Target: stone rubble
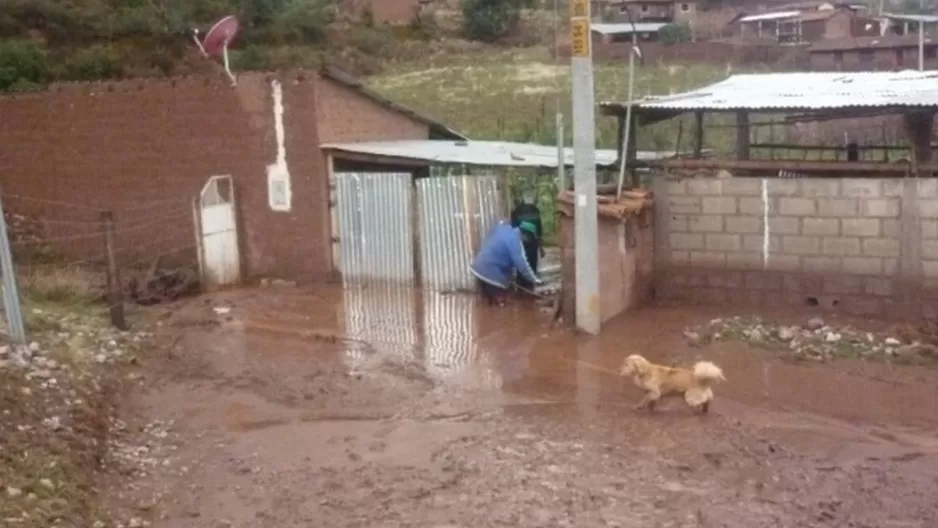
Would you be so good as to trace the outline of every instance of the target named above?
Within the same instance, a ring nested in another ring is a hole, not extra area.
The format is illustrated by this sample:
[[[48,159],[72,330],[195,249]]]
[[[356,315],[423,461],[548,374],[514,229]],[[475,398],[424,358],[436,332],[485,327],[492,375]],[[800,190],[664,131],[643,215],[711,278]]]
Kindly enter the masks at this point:
[[[86,402],[79,396],[80,387],[102,387],[106,379],[121,375],[130,380],[137,379],[118,370],[120,366],[136,363],[136,353],[153,335],[146,331],[124,332],[105,326],[96,318],[73,314],[60,314],[34,309],[31,315],[47,320],[44,325],[55,330],[35,333],[36,340],[26,345],[0,345],[0,370],[18,386],[21,394],[36,402],[33,410],[47,415],[38,417],[30,415],[27,422],[14,423],[18,416],[9,409],[0,410],[0,423],[17,431],[30,431],[39,426],[60,434],[78,434],[80,426],[72,421],[82,413],[76,411]],[[112,419],[110,430],[108,455],[103,462],[104,468],[115,469],[125,474],[144,476],[170,464],[168,440],[172,423],[154,422],[133,433],[120,420]],[[45,489],[52,493],[63,484],[41,474],[25,486],[4,484],[0,489],[7,500],[24,501],[23,515],[29,516],[28,504],[36,497],[27,490]],[[93,526],[111,528],[146,528],[150,521],[134,516],[125,522],[113,524],[96,521]],[[28,517],[2,519],[15,524],[24,522]]]
[[[938,361],[938,347],[917,341],[904,342],[896,337],[859,330],[848,325],[836,328],[826,324],[820,317],[812,318],[803,325],[785,325],[755,317],[735,317],[713,319],[705,325],[686,330],[684,335],[692,345],[702,346],[714,341],[740,341],[762,348],[789,352],[794,358],[813,361],[828,361],[838,358],[888,359],[892,361],[915,363],[929,361]]]

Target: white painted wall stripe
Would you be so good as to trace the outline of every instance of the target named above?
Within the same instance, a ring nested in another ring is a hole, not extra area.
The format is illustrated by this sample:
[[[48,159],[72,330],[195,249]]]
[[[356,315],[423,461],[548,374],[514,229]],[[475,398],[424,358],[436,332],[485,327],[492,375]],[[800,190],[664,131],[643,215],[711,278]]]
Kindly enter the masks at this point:
[[[770,250],[770,238],[769,215],[769,210],[768,187],[769,183],[767,178],[762,178],[761,183],[761,189],[763,212],[763,243],[762,254],[763,268],[768,269]]]
[[[274,128],[277,152],[275,162],[267,167],[268,191],[269,206],[275,211],[286,212],[291,211],[292,197],[291,180],[286,157],[284,117],[285,110],[283,102],[282,84],[277,80],[272,80],[271,85],[271,91],[273,103]]]

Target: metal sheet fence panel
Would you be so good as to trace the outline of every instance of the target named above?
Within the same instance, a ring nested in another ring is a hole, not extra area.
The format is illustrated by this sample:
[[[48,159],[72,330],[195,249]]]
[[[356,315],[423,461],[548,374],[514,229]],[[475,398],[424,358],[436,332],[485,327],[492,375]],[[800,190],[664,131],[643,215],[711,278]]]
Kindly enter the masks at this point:
[[[421,259],[425,285],[432,289],[455,289],[472,288],[473,282],[468,267],[481,241],[498,219],[499,197],[496,178],[492,175],[475,175],[425,178],[418,181],[418,195],[420,215]],[[478,235],[473,238],[473,230]]]
[[[412,284],[414,278],[413,247],[409,225],[410,197],[410,173],[355,173],[343,172],[335,174],[339,223],[340,270],[344,280],[353,282],[370,280]]]

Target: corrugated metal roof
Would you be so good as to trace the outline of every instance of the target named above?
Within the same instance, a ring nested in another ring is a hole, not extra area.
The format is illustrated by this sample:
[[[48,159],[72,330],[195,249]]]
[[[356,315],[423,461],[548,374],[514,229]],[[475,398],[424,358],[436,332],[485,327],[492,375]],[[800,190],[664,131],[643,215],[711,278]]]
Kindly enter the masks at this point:
[[[918,48],[918,35],[901,36],[897,35],[886,35],[888,36],[862,37],[853,37],[841,39],[821,40],[810,46],[807,52],[814,53],[869,49],[893,49]],[[930,49],[935,44],[935,40],[929,37],[925,37],[922,43]]]
[[[735,75],[715,84],[692,91],[667,96],[647,97],[634,103],[636,107],[643,109],[690,111],[697,110],[806,110],[859,107],[938,107],[938,71],[923,72],[907,70],[901,72],[813,73],[783,73]],[[605,103],[600,106],[610,109],[624,108],[624,103]]]
[[[753,22],[794,18],[800,15],[801,11],[783,11],[783,12],[761,13],[763,14],[750,15],[739,19],[739,22]]]
[[[883,17],[888,19],[905,22],[922,22],[927,24],[934,23],[938,23],[938,16],[932,15],[904,14],[883,13]]]
[[[633,25],[630,23],[593,23],[591,26],[591,31],[605,35],[622,34],[631,34],[633,31]],[[663,27],[667,25],[666,23],[645,23],[641,22],[634,25],[634,32],[639,33],[653,33],[657,32]]]
[[[414,160],[437,164],[459,164],[481,166],[502,166],[556,168],[557,164],[556,146],[496,141],[401,140],[373,142],[330,144],[321,145],[323,149],[371,156]],[[609,167],[615,166],[618,151],[610,149],[596,149],[596,166]],[[672,153],[660,152],[638,151],[638,158],[642,160],[661,159],[670,157]],[[565,161],[568,166],[573,166],[573,148],[565,148]]]

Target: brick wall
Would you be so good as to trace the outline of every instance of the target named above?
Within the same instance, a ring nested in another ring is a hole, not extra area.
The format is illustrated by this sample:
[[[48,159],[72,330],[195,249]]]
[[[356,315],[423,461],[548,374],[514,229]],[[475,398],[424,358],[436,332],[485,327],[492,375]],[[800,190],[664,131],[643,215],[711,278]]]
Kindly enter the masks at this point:
[[[280,75],[283,91],[285,143],[293,196],[291,213],[274,212],[268,206],[266,167],[276,160],[271,88],[272,74],[240,74],[236,88],[221,77],[135,80],[118,82],[57,85],[42,93],[0,96],[0,180],[7,209],[46,220],[44,236],[58,240],[86,232],[102,210],[113,211],[120,226],[153,222],[146,228],[117,234],[117,242],[122,260],[135,260],[194,244],[191,203],[211,175],[231,175],[235,183],[242,254],[246,274],[309,278],[332,271],[326,162],[319,146],[325,139],[343,141],[428,138],[428,127],[401,113],[387,109],[355,91],[307,72]],[[78,259],[102,253],[100,238],[87,236],[71,243],[57,242],[55,247]]]
[[[701,301],[728,301],[756,304],[815,304],[856,313],[881,315],[901,309],[935,315],[937,306],[926,291],[924,305],[911,294],[924,292],[938,276],[938,180],[908,181],[893,179],[845,179],[659,178],[656,182],[657,231],[656,266],[660,273],[657,283],[658,294],[665,298]]]

